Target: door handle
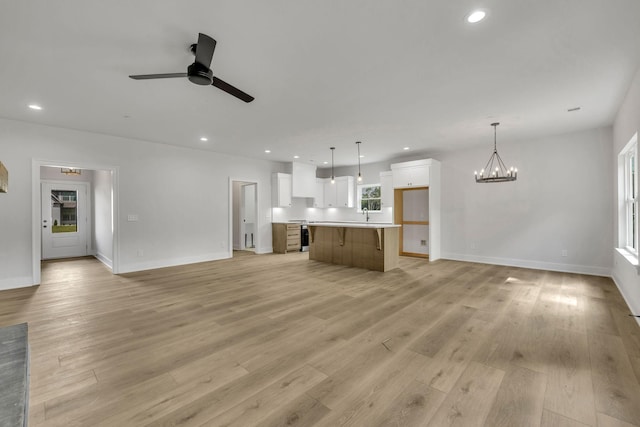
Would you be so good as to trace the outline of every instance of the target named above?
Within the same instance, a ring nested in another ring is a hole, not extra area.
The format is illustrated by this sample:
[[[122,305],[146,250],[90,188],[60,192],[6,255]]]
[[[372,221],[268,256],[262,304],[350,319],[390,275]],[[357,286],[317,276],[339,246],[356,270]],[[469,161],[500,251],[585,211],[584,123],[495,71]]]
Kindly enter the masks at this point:
[[[45,226],[44,224],[43,228],[47,228],[46,224]]]

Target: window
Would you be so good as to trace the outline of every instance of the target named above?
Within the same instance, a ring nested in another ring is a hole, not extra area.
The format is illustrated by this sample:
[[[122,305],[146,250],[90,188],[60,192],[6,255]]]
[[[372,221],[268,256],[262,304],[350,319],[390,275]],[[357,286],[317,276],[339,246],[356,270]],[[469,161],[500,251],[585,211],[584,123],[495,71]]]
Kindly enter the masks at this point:
[[[638,155],[637,144],[637,133],[623,150],[620,155],[623,164],[621,168],[623,175],[623,179],[621,183],[624,186],[623,191],[624,198],[623,199],[624,212],[620,217],[620,230],[621,242],[620,246],[632,254],[638,256],[638,172],[638,164],[637,159]]]
[[[358,185],[358,212],[362,212],[366,208],[370,212],[381,211],[381,184],[373,184],[369,185]]]

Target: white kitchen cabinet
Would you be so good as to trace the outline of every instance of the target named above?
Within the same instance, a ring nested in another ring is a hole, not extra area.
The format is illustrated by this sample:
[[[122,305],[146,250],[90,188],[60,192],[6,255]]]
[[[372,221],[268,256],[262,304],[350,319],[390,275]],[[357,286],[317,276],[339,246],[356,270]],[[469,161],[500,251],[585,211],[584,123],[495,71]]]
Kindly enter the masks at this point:
[[[390,165],[393,173],[393,187],[396,188],[419,187],[424,187],[429,186],[429,178],[431,159],[426,159],[393,164]]]
[[[327,179],[320,178],[316,178],[315,187],[315,194],[313,203],[313,207],[318,208],[325,208],[324,193],[324,189],[325,183]]]
[[[292,177],[290,174],[278,173],[272,173],[272,207],[290,207],[292,203]]]
[[[381,197],[381,207],[384,208],[393,207],[394,201],[393,171],[385,171],[380,173]]]
[[[331,207],[339,207],[354,208],[354,196],[355,192],[354,177],[350,176],[344,176],[342,177],[335,177],[335,183],[331,183],[329,178],[324,184],[324,207],[330,208]]]
[[[296,162],[292,162],[292,197],[309,198],[314,198],[316,194],[316,166],[308,164]]]

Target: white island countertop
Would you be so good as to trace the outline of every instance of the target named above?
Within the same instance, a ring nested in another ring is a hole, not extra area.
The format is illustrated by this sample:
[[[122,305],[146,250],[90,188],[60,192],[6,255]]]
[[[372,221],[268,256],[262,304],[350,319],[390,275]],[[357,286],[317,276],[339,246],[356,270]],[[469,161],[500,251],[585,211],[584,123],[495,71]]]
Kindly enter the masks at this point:
[[[398,228],[402,226],[396,224],[390,223],[362,222],[350,222],[346,221],[344,222],[310,222],[307,224],[309,227],[314,226],[332,227],[355,228],[371,228],[375,229],[382,228]]]

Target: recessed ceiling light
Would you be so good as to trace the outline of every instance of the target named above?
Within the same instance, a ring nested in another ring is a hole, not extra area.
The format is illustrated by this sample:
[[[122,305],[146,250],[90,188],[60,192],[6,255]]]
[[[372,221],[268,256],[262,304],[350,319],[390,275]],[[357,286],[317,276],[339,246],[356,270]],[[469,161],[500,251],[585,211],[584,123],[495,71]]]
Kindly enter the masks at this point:
[[[361,158],[362,158],[366,157],[363,155],[358,156]]]
[[[328,164],[328,161],[324,161],[323,164]]]
[[[206,137],[202,137],[201,136],[200,141],[205,142],[209,141],[208,140],[208,138]]]
[[[34,104],[29,104],[28,107],[33,110],[42,110],[42,107],[40,105]]]
[[[264,151],[264,152],[268,154],[269,153],[271,153],[271,150],[267,149]]]
[[[292,156],[295,158],[293,159],[299,159],[299,156],[297,155]]]
[[[404,147],[403,150],[408,150],[411,148],[409,147]]]
[[[580,107],[573,107],[575,108],[571,108],[567,110],[569,112],[573,112],[578,111],[582,108]]]
[[[476,10],[467,15],[466,20],[469,23],[475,23],[479,22],[485,18],[486,16],[486,12],[482,10]]]

